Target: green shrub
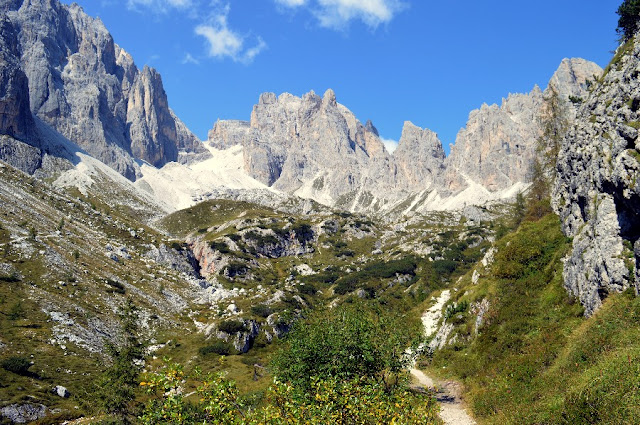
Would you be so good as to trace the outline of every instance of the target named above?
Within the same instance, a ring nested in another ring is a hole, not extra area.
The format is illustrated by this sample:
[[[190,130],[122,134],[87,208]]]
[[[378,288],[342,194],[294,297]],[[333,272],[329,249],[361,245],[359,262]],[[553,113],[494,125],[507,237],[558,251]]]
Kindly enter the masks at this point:
[[[273,311],[270,306],[262,304],[258,304],[251,307],[251,312],[257,316],[261,317],[266,318],[271,315]]]
[[[229,334],[235,334],[239,332],[246,332],[246,327],[242,321],[238,320],[225,320],[219,324],[218,329],[223,332]]]
[[[432,265],[434,269],[437,274],[443,276],[447,276],[451,274],[458,268],[459,264],[457,261],[442,259],[444,260],[437,260],[433,261]]]
[[[208,354],[212,353],[225,356],[229,355],[232,351],[231,345],[226,342],[222,341],[217,341],[209,345],[202,347],[198,350],[201,356],[205,356]]]
[[[308,320],[295,322],[293,329],[286,338],[284,345],[273,358],[271,364],[277,377],[285,382],[291,382],[295,387],[308,390],[312,377],[334,378],[345,380],[364,377],[385,380],[400,372],[405,365],[407,360],[403,354],[414,338],[419,335],[418,326],[407,326],[406,321],[382,309],[371,309],[360,303],[342,305],[332,310],[312,313]],[[398,331],[402,326],[403,332]]]
[[[438,423],[436,401],[431,395],[414,392],[402,385],[390,390],[381,380],[361,378],[346,380],[328,377],[310,377],[309,395],[286,383],[274,382],[258,400],[242,396],[235,383],[226,379],[223,373],[204,375],[198,371],[188,374],[184,372],[182,366],[174,364],[148,376],[146,381],[140,384],[147,389],[148,398],[139,421],[144,425],[170,425],[225,424],[229,425],[288,424],[404,424],[427,425]],[[176,388],[182,388],[185,381],[194,382],[195,397],[186,397]]]
[[[317,293],[317,289],[312,284],[306,283],[306,284],[298,286],[298,291],[302,294],[310,295],[314,295]]]
[[[448,319],[459,313],[463,313],[467,310],[469,306],[468,302],[464,301],[463,301],[459,303],[450,304],[446,309],[445,314],[445,318]]]
[[[291,230],[295,233],[296,239],[302,244],[306,243],[313,238],[314,234],[311,225],[307,223],[297,223],[292,226]]]
[[[339,278],[336,282],[335,293],[342,295],[357,289],[359,285],[364,285],[365,282],[369,284],[367,288],[362,288],[367,290],[372,291],[371,281],[391,278],[397,275],[408,275],[415,276],[417,265],[417,259],[412,256],[386,262],[382,261],[375,261],[368,264],[360,271],[352,273],[346,276]]]
[[[355,256],[355,252],[351,250],[347,249],[337,250],[336,255],[338,257],[353,257]]]
[[[212,249],[221,253],[222,254],[227,254],[231,252],[227,243],[226,243],[222,241],[214,241],[210,243],[211,250]]]
[[[259,245],[276,245],[280,242],[278,238],[270,234],[264,235],[255,231],[251,230],[244,234],[245,239],[251,240],[255,242]]]
[[[106,284],[112,287],[108,289],[107,292],[115,292],[119,294],[125,294],[126,290],[124,286],[121,282],[109,278],[106,280]]]
[[[30,374],[28,369],[32,366],[31,362],[28,358],[19,356],[13,356],[3,360],[1,364],[2,368],[8,371],[19,375],[26,376]]]
[[[220,272],[221,275],[225,275],[230,277],[243,276],[247,274],[248,270],[248,266],[240,262],[232,261],[224,267]]]
[[[338,280],[340,276],[340,274],[332,268],[332,269],[328,270],[312,275],[302,277],[301,280],[306,283],[311,284],[332,284]]]

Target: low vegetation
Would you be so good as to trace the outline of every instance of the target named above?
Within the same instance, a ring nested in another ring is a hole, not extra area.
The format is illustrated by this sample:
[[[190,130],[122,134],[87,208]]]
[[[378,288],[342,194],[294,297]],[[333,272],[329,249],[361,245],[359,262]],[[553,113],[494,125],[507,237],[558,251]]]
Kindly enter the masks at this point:
[[[402,356],[412,333],[397,333],[398,319],[388,314],[367,308],[364,304],[343,305],[335,311],[316,312],[310,319],[298,323],[276,355],[272,363],[276,379],[258,398],[244,398],[234,382],[219,373],[204,375],[198,367],[188,374],[180,364],[168,363],[155,373],[148,374],[141,384],[149,396],[140,418],[143,424],[187,424],[210,423],[233,424],[328,424],[375,424],[386,423],[409,424],[438,424],[436,403],[431,394],[409,390],[403,371],[406,361]]]
[[[634,423],[640,412],[638,361],[640,357],[640,329],[628,323],[637,323],[640,316],[640,301],[632,294],[612,295],[594,316],[584,320],[582,307],[564,290],[562,278],[562,259],[569,246],[569,241],[562,235],[557,216],[548,215],[537,221],[527,221],[514,233],[499,242],[494,264],[482,277],[477,285],[463,284],[458,293],[464,293],[447,310],[447,315],[455,325],[456,342],[435,353],[430,364],[434,373],[452,375],[463,380],[469,390],[468,399],[474,414],[485,423],[512,424],[556,423],[561,424],[594,423]],[[474,326],[476,317],[460,307],[483,299],[488,300],[491,307],[484,317],[485,322],[475,335]]]

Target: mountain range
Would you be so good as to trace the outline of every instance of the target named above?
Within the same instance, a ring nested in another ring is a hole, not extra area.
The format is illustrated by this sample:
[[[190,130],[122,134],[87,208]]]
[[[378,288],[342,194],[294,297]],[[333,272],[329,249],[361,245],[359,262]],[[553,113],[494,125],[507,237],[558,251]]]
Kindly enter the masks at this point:
[[[296,196],[348,211],[398,213],[456,208],[512,197],[526,188],[532,160],[541,134],[540,114],[549,92],[535,87],[530,93],[510,95],[499,105],[485,105],[470,113],[466,127],[460,131],[448,158],[436,133],[405,122],[397,150],[392,154],[386,150],[373,123],[362,124],[348,108],[338,103],[334,92],[330,89],[321,97],[312,92],[299,97],[288,94],[263,93],[253,108],[250,121],[217,121],[202,144],[171,111],[160,75],[152,68],[137,69],[132,57],[116,43],[100,20],[87,16],[77,4],[66,6],[55,0],[29,1],[3,0],[0,5],[4,17],[2,22],[3,64],[3,119],[0,131],[4,136],[0,156],[28,173],[55,174],[78,163],[72,153],[51,143],[43,127],[49,127],[153,196],[169,211],[185,207],[212,196],[248,199],[273,205],[279,199]],[[603,72],[596,64],[580,59],[563,60],[549,84],[571,108],[570,98],[584,98],[588,84]],[[60,159],[66,159],[71,163],[61,167]]]
[[[17,424],[65,411],[72,419],[92,411],[76,401],[91,402],[91,379],[103,370],[104,348],[119,342],[118,310],[129,300],[139,306],[141,334],[149,340],[149,364],[158,365],[160,356],[202,361],[215,350],[232,353],[230,371],[246,385],[269,385],[258,372],[278,339],[310,310],[331,310],[340,303],[365,302],[404,314],[429,314],[431,362],[470,384],[475,415],[503,423],[502,406],[514,405],[510,423],[590,422],[571,410],[585,401],[617,399],[602,382],[625,368],[637,367],[640,267],[640,33],[620,46],[606,69],[581,58],[563,59],[544,90],[536,86],[529,93],[510,94],[498,105],[484,105],[472,112],[447,155],[437,134],[406,121],[396,150],[388,152],[373,122],[358,119],[330,88],[323,94],[261,93],[247,120],[218,120],[201,142],[172,111],[159,73],[146,65],[141,71],[99,20],[86,15],[78,4],[65,5],[56,0],[0,0],[0,355],[19,356],[38,372],[18,374],[2,365],[0,379],[0,416]],[[549,383],[576,391],[547,396]],[[72,396],[49,387],[54,381],[70,387]],[[599,407],[599,414],[617,411]]]

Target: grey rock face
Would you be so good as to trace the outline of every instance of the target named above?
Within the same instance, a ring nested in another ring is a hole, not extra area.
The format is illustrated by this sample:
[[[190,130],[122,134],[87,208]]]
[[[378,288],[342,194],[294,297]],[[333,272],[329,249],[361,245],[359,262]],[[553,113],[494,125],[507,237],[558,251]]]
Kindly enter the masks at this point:
[[[161,77],[155,70],[145,66],[142,72],[137,74],[129,93],[127,109],[127,123],[131,144],[131,150],[135,158],[143,159],[153,165],[159,167],[170,161],[176,161],[178,157],[178,144],[175,120],[169,109],[166,94],[163,89]]]
[[[0,16],[0,134],[7,135],[29,143],[38,147],[39,143],[35,139],[35,124],[31,114],[28,95],[29,91],[27,77],[21,69],[19,61],[20,54],[17,48],[17,34],[11,22],[4,16]]]
[[[564,266],[565,287],[578,298],[585,308],[585,315],[592,315],[607,295],[635,286],[637,292],[639,285],[638,275],[640,224],[640,153],[635,128],[640,120],[640,81],[637,76],[640,65],[640,42],[636,37],[634,49],[614,65],[588,96],[577,113],[576,124],[565,137],[558,157],[556,182],[553,191],[553,204],[561,219],[564,232],[573,238],[573,249]]]
[[[179,250],[172,248],[170,248],[163,244],[158,247],[151,245],[149,251],[144,255],[149,258],[150,258],[156,262],[188,275],[192,276],[197,279],[200,279],[199,265],[197,260],[189,249],[185,247],[181,247]]]
[[[0,160],[4,161],[12,166],[25,172],[31,174],[35,173],[42,165],[42,155],[41,150],[28,144],[15,139],[9,136],[3,135],[0,138]]]
[[[135,159],[141,159],[155,165],[178,160],[179,149],[189,152],[205,152],[203,147],[193,143],[195,137],[177,123],[169,108],[160,77],[154,70],[148,69],[139,72],[130,56],[114,43],[113,39],[100,20],[88,17],[77,4],[63,5],[57,0],[5,1],[0,6],[15,29],[17,37],[8,49],[2,48],[3,52],[20,51],[19,66],[28,81],[29,105],[32,113],[92,155],[130,179],[137,177]],[[1,72],[3,90],[26,91],[19,73]],[[20,100],[10,111],[24,111],[24,100]],[[13,120],[23,116],[12,112]],[[30,128],[30,123],[24,121],[22,127]],[[15,124],[14,131],[19,131]]]
[[[587,95],[589,86],[594,83],[602,73],[602,69],[595,63],[579,58],[572,58],[570,59],[564,58],[549,82],[549,86],[554,88],[559,94],[562,99],[568,99],[573,96],[577,100]]]
[[[408,189],[414,191],[419,191],[434,183],[444,170],[445,153],[441,142],[438,138],[437,134],[428,129],[422,129],[414,125],[410,122],[405,122],[398,148],[394,151],[393,156],[399,171],[403,176],[402,180],[406,183]]]
[[[393,156],[386,151],[377,130],[370,121],[363,125],[352,112],[337,102],[334,90],[328,90],[322,98],[311,92],[299,98],[287,93],[277,96],[273,93],[264,93],[253,109],[250,122],[240,121],[218,121],[209,133],[209,141],[213,147],[225,148],[241,144],[244,148],[245,170],[254,178],[281,191],[315,199],[326,204],[351,203],[353,208],[366,207],[372,198],[356,194],[361,193],[374,193],[393,200],[411,190],[421,190],[433,184],[436,175],[441,172],[444,152],[436,134],[407,123],[398,153]]]
[[[39,404],[24,403],[22,404],[11,404],[0,409],[0,415],[8,420],[12,423],[26,423],[35,421],[46,416],[47,410],[46,406]]]
[[[466,127],[459,132],[446,163],[447,168],[443,183],[446,190],[455,193],[466,187],[466,177],[481,184],[490,191],[496,191],[508,188],[517,182],[525,182],[535,153],[535,145],[542,132],[537,117],[544,101],[542,91],[536,87],[530,94],[514,94],[503,100],[502,105],[483,105],[480,109],[471,112]]]
[[[502,105],[483,105],[480,109],[471,112],[467,126],[459,132],[456,141],[446,162],[446,170],[441,185],[446,192],[455,193],[467,187],[467,178],[480,184],[492,192],[506,189],[519,182],[528,182],[532,161],[536,154],[537,141],[542,136],[541,113],[550,94],[549,88],[544,93],[536,86],[529,94],[512,94],[502,101]],[[568,109],[568,119],[575,115],[569,96],[579,99],[587,96],[588,80],[593,80],[603,72],[597,64],[581,59],[564,59],[550,80],[549,85],[558,92],[560,100]]]

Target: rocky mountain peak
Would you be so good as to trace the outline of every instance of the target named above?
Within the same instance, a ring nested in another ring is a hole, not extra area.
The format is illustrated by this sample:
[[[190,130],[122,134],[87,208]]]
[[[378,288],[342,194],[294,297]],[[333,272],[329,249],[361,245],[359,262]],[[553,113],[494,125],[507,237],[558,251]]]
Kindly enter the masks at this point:
[[[420,187],[425,188],[433,185],[444,170],[445,153],[443,149],[442,144],[436,133],[428,129],[423,129],[415,125],[409,121],[405,121],[401,137],[397,149],[394,151],[393,156],[399,168],[404,173],[404,178],[413,190],[419,190]]]
[[[577,99],[585,96],[589,84],[594,83],[602,73],[602,68],[592,62],[579,58],[564,58],[549,82],[549,86],[558,92],[561,97],[566,100],[572,97]]]
[[[194,153],[205,153],[204,147],[191,142],[196,138],[183,125],[178,125],[169,107],[159,74],[151,69],[138,70],[130,56],[116,44],[100,19],[89,18],[78,4],[64,5],[57,0],[3,1],[0,5],[16,30],[17,36],[11,48],[20,50],[19,66],[28,80],[29,105],[32,113],[92,155],[130,179],[135,179],[138,174],[137,158],[158,166],[178,159],[179,148]]]
[[[277,97],[275,93],[269,92],[265,92],[260,95],[259,100],[259,104],[262,105],[266,105],[275,104],[277,101]]]
[[[366,131],[376,135],[377,136],[379,136],[379,133],[377,129],[373,124],[371,120],[367,120],[366,124],[365,125],[365,129]]]
[[[323,97],[323,106],[325,109],[329,107],[337,107],[337,102],[335,92],[331,89],[327,89]]]

